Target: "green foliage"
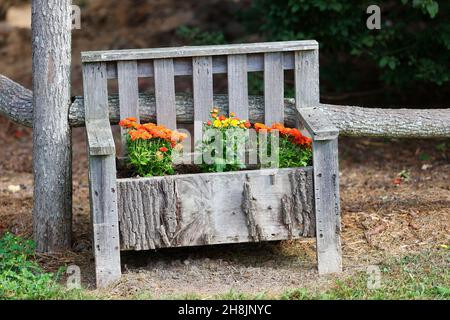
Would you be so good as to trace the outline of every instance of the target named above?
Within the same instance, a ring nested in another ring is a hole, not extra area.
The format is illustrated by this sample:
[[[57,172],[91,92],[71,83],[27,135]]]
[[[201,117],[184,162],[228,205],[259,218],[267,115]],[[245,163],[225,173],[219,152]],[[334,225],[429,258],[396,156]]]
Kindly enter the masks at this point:
[[[279,142],[279,168],[288,168],[301,167],[308,166],[312,164],[312,149],[307,147],[302,146],[292,143],[291,139],[285,136],[281,136]]]
[[[245,149],[250,154],[258,155],[260,168],[284,168],[309,166],[312,162],[312,151],[307,137],[304,136],[296,129],[285,128],[282,124],[274,124],[272,128],[268,128],[264,125],[260,123],[254,124],[255,134],[254,135],[247,129],[251,127],[250,122],[236,118],[233,112],[229,118],[222,115],[218,115],[219,110],[215,108],[211,113],[211,119],[203,124],[203,139],[195,148],[202,156],[203,163],[199,167],[205,172],[213,172],[236,171],[246,168],[245,157],[246,159]],[[275,130],[277,134],[267,133],[272,130]]]
[[[44,272],[38,264],[33,260],[34,254],[34,245],[32,241],[22,239],[8,233],[0,239],[0,299],[50,299],[58,297],[61,293],[61,289],[57,283],[56,278],[53,274]]]
[[[359,272],[352,276],[340,280],[336,280],[334,286],[327,290],[320,292],[313,292],[303,289],[289,290],[282,295],[280,299],[289,300],[322,299],[438,299],[448,299],[450,296],[450,289],[448,286],[450,274],[447,267],[449,259],[448,253],[441,251],[418,254],[413,254],[398,258],[391,258],[379,266],[381,271],[381,287],[377,289],[369,289],[367,285],[368,276],[366,272]]]
[[[450,82],[450,23],[449,25],[450,1],[417,0],[396,2],[386,1],[378,3],[381,9],[381,30],[369,30],[366,26],[366,21],[369,16],[366,12],[367,7],[374,3],[370,1],[359,1],[356,5],[353,1],[335,0],[291,0],[287,1],[255,0],[249,10],[241,16],[249,31],[263,34],[267,40],[288,40],[315,39],[319,41],[321,52],[321,75],[325,84],[331,84],[339,89],[351,89],[361,81],[361,72],[354,69],[362,65],[373,73],[366,76],[371,80],[378,79],[388,84],[400,87],[410,85],[414,82],[442,85]]]
[[[444,141],[437,144],[436,144],[435,148],[440,154],[442,158],[447,160],[448,159],[450,158],[450,140],[448,141]]]
[[[264,168],[292,168],[308,166],[312,164],[312,150],[310,147],[294,143],[292,137],[280,134],[274,135],[270,133],[266,135],[258,135],[258,150],[263,153],[267,153],[268,162],[260,165]],[[273,144],[271,139],[278,139],[278,144]],[[273,146],[279,147],[274,151]],[[271,159],[275,159],[272,162]]]
[[[196,45],[203,45],[207,44],[212,45],[225,44],[226,42],[225,37],[223,33],[219,31],[213,31],[209,32],[207,31],[203,31],[196,27],[182,26],[177,29],[176,34],[180,37],[186,40],[189,44]]]
[[[140,177],[170,175],[174,174],[173,163],[173,151],[174,151],[169,142],[163,139],[155,139],[145,140],[139,139],[132,141],[127,133],[128,162]],[[166,150],[164,152],[160,150]]]
[[[197,148],[204,156],[203,162],[200,166],[203,172],[218,172],[237,171],[245,168],[245,154],[242,154],[242,151],[245,146],[247,139],[247,129],[231,127],[225,127],[217,128],[204,125],[204,137],[206,137]],[[205,161],[205,155],[210,155],[211,161]],[[219,138],[222,142],[217,142]],[[219,147],[223,150],[220,152]]]

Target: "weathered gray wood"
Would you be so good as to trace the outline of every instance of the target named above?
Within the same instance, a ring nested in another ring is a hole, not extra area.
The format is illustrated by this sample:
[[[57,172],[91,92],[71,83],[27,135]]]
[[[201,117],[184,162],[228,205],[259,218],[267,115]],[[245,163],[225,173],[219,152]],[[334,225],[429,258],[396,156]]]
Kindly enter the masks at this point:
[[[49,1],[41,0],[32,0],[32,15],[33,85],[34,94],[33,99],[34,110],[33,127],[33,170],[34,174],[33,233],[37,251],[42,252],[52,252],[71,248],[72,216],[72,190],[71,169],[72,165],[71,148],[71,131],[67,116],[70,104],[71,26],[71,10],[70,1],[62,0]]]
[[[178,58],[174,60],[174,72],[175,76],[185,76],[192,75],[193,68],[192,65],[192,58]],[[259,72],[264,70],[264,54],[258,54],[247,54],[247,66],[248,72]],[[228,72],[227,63],[227,56],[212,56],[213,64],[212,70],[213,74],[224,74]],[[138,77],[153,77],[154,73],[153,62],[150,60],[138,60]],[[295,66],[294,59],[294,52],[283,52],[283,66],[284,70],[293,70]],[[118,75],[117,70],[117,62],[107,62],[107,71],[108,79],[117,79]]]
[[[341,243],[340,238],[341,227],[340,222],[339,177],[338,162],[338,139],[333,140],[313,141],[314,190],[316,221],[316,232],[318,268],[320,274],[338,272],[342,271]]]
[[[408,138],[435,138],[450,137],[450,108],[444,109],[404,109],[380,108],[325,104],[321,103],[318,107],[339,130],[341,136],[362,136]],[[0,74],[0,115],[24,126],[32,126],[33,117],[32,92],[4,76]],[[187,95],[176,94],[177,123],[193,123],[193,99]],[[73,102],[69,110],[69,122],[72,127],[79,127],[85,125],[84,101],[83,97],[74,97]],[[249,96],[249,117],[252,122],[264,122],[264,100],[260,97]],[[140,104],[140,114],[144,121],[155,121],[154,96],[141,94],[139,98]],[[285,99],[285,122],[291,126],[295,125],[295,99]],[[110,122],[116,124],[119,120],[119,103],[118,96],[109,96]],[[226,95],[215,95],[214,103],[224,110],[228,110],[228,100]]]
[[[176,117],[175,94],[175,84],[173,64],[173,59],[159,59],[154,60],[155,82],[156,111],[158,124],[163,125],[171,129],[176,129]]]
[[[121,276],[120,266],[119,231],[117,208],[116,175],[115,152],[114,143],[109,123],[106,69],[106,63],[89,63],[83,65],[83,81],[85,101],[86,125],[88,140],[90,201],[93,226],[93,244],[96,268],[96,279],[98,287],[106,287]]]
[[[270,42],[259,43],[239,44],[216,45],[208,46],[177,47],[167,48],[119,50],[82,52],[82,62],[89,62],[129,60],[173,58],[217,55],[240,54],[275,52],[297,51],[304,50],[313,50],[318,48],[318,43],[314,40],[304,40],[300,41]]]
[[[84,103],[86,118],[86,120],[103,119],[107,119],[109,115],[108,102],[108,96],[106,72],[106,67],[105,63],[92,63],[83,65],[83,86],[85,105]]]
[[[123,119],[130,117],[136,117],[139,121],[139,105],[138,103],[139,97],[137,61],[117,61],[118,79],[119,100],[120,112],[120,118]],[[125,130],[121,128],[121,154],[123,157],[126,153],[126,145]]]
[[[282,66],[282,55],[279,53],[266,53],[264,57],[265,64],[264,77],[264,86],[265,108],[265,122],[268,126],[274,123],[284,123],[284,72]]]
[[[299,109],[301,108],[317,106],[320,102],[319,73],[319,55],[318,50],[302,51],[295,52],[295,86],[296,108]]]
[[[115,145],[110,124],[108,119],[99,119],[95,120],[88,120],[86,123],[86,128],[88,145],[89,155],[93,156],[110,155],[115,155]]]
[[[249,112],[248,111],[248,80],[247,59],[247,55],[228,55],[228,90],[229,106],[229,110],[235,112],[237,116],[243,119],[248,119]]]
[[[116,174],[116,170],[115,155],[107,156],[89,156],[89,163],[90,194],[93,229],[93,248],[95,257],[96,271],[96,282],[98,288],[104,288],[120,278],[121,274],[120,255],[120,242],[117,205]]]
[[[251,171],[171,176],[133,179],[118,179],[119,213],[121,244],[123,250],[142,250],[168,247],[193,246],[197,245],[292,239],[315,235],[313,200],[312,167],[277,170],[275,179],[266,171]]]
[[[210,112],[213,107],[213,85],[212,62],[212,57],[195,57],[192,59],[193,69],[193,87],[194,109],[194,136],[195,142],[201,141],[202,138],[203,122],[207,120],[210,116]]]
[[[339,134],[339,130],[329,121],[325,115],[319,108],[315,107],[302,107],[298,109],[299,118],[300,122],[304,125],[311,136],[314,140],[331,140],[337,138]]]

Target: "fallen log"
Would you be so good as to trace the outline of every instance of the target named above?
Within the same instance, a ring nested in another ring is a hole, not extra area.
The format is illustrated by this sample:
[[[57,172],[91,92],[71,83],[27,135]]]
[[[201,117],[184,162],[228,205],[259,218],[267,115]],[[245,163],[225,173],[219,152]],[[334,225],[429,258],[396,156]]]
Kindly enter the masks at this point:
[[[390,109],[324,104],[318,105],[335,126],[339,128],[341,135],[352,136],[392,137],[403,138],[431,138],[450,137],[450,109]],[[0,75],[0,114],[20,124],[31,127],[33,118],[32,97],[31,91],[4,76]],[[191,96],[184,94],[177,94],[176,98],[177,118],[178,123],[193,123],[193,100]],[[156,115],[156,103],[154,95],[141,94],[139,98],[141,120],[146,121],[155,121]],[[69,121],[72,127],[84,126],[84,102],[82,97],[74,97],[69,112]],[[264,97],[252,96],[249,99],[249,117],[251,122],[264,122]],[[285,117],[287,125],[293,125],[295,121],[295,99],[285,99]],[[112,95],[109,99],[110,119],[112,123],[117,123],[119,119],[119,101],[118,96]],[[214,104],[224,111],[228,111],[228,99],[226,95],[214,95]]]

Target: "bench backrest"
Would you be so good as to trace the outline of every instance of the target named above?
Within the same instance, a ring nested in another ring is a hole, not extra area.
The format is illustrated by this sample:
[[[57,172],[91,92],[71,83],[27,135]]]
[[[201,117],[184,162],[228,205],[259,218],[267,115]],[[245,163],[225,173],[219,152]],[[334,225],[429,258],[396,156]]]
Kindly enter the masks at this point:
[[[318,44],[315,40],[276,42],[245,44],[146,49],[99,51],[82,53],[84,91],[86,111],[86,120],[102,119],[109,118],[107,79],[117,79],[121,119],[132,116],[139,118],[139,96],[138,77],[153,77],[155,86],[156,114],[157,122],[175,130],[176,124],[175,76],[193,76],[194,120],[196,124],[193,137],[199,137],[199,123],[208,119],[213,105],[213,74],[227,74],[228,88],[229,110],[235,112],[239,118],[248,119],[249,110],[247,77],[249,72],[264,71],[264,79],[265,123],[270,124],[276,122],[284,122],[284,70],[295,70],[295,93],[296,107],[299,108],[319,102],[319,77]]]

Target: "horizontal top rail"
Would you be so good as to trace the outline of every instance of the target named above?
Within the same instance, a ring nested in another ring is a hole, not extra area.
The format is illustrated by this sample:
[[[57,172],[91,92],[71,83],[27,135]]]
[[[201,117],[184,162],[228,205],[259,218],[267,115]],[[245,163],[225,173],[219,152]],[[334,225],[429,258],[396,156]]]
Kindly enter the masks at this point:
[[[82,63],[132,60],[156,59],[169,58],[176,58],[202,56],[208,56],[238,54],[265,53],[272,52],[285,52],[292,51],[313,50],[318,49],[318,42],[314,40],[304,40],[300,41],[267,42],[259,43],[237,44],[202,46],[190,46],[163,48],[114,50],[82,52]]]

